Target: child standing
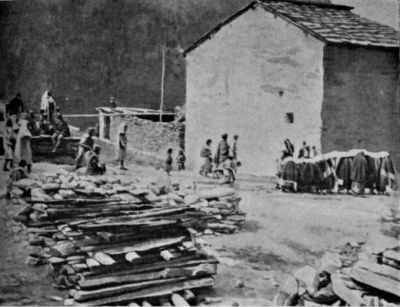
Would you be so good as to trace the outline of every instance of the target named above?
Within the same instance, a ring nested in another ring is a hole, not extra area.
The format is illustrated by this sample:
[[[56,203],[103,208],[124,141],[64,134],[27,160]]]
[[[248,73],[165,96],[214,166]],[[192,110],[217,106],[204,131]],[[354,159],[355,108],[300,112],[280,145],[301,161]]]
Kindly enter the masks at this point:
[[[178,153],[177,158],[176,157],[177,161],[178,171],[185,170],[185,164],[186,158],[182,149],[180,149]]]
[[[127,170],[127,169],[124,164],[124,160],[126,159],[126,152],[128,139],[127,141],[127,135],[126,135],[128,127],[126,123],[122,123],[119,128],[118,141],[118,155],[117,159],[120,163],[120,169],[123,170]]]
[[[31,136],[32,138],[32,136],[28,128],[28,121],[26,120],[26,116],[23,117],[25,118],[20,121],[20,126],[19,131],[17,137],[15,149],[15,159],[18,164],[21,160],[25,160],[28,173],[31,173],[32,163]]]
[[[165,163],[165,170],[167,173],[169,177],[170,175],[171,170],[172,172],[172,168],[173,160],[172,155],[173,151],[172,148],[169,148],[167,151],[167,157]]]

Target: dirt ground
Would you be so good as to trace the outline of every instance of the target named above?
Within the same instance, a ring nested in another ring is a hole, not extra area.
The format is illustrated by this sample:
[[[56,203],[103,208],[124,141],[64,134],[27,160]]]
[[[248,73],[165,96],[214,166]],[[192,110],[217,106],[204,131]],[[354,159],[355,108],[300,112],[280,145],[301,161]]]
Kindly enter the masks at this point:
[[[255,305],[268,304],[273,298],[274,293],[287,274],[305,264],[318,265],[318,259],[327,251],[333,251],[343,243],[354,241],[365,241],[369,234],[380,233],[382,226],[379,218],[381,214],[398,205],[398,197],[379,196],[357,197],[345,195],[320,195],[283,193],[274,189],[274,181],[270,178],[252,177],[240,175],[235,187],[242,198],[241,207],[247,214],[247,220],[241,232],[230,235],[210,235],[201,237],[208,243],[207,249],[218,257],[221,262],[214,289],[206,295],[223,298],[224,302],[235,301],[242,305]],[[0,303],[4,305],[50,305],[61,304],[51,300],[50,295],[64,295],[51,287],[51,280],[44,266],[31,267],[24,264],[28,251],[26,230],[10,219],[20,206],[7,203],[3,196],[0,201],[0,232],[2,247],[0,251]],[[146,183],[158,173],[154,168],[131,161],[128,165],[129,171],[124,172],[124,176],[139,178]],[[199,187],[205,180],[193,172],[172,172],[171,180],[183,184],[195,181]],[[54,169],[54,165],[40,163],[34,165],[34,173]],[[0,173],[1,196],[5,189],[5,173]]]

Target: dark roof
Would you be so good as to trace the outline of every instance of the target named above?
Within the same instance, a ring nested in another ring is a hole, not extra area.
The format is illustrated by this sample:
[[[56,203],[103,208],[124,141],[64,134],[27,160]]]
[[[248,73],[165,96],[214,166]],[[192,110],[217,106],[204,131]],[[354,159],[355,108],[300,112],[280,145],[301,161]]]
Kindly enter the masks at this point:
[[[338,44],[348,44],[366,46],[399,48],[399,33],[394,29],[388,26],[369,20],[351,12],[354,7],[324,3],[316,3],[308,1],[286,0],[261,0],[259,1],[253,1],[238,12],[222,22],[216,27],[207,33],[184,51],[185,55],[210,38],[224,26],[252,8],[261,7],[267,11],[286,20],[324,42]]]

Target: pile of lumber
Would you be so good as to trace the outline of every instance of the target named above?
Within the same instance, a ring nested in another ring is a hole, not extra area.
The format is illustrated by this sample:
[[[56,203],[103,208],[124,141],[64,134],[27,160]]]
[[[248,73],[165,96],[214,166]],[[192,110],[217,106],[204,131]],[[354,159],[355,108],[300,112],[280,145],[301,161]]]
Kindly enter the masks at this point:
[[[177,184],[161,191],[156,186],[140,184],[140,182],[121,179],[117,176],[84,176],[60,169],[55,173],[49,173],[33,178],[23,179],[14,183],[12,191],[13,196],[27,196],[28,204],[19,214],[17,218],[22,222],[29,226],[45,225],[55,223],[62,223],[70,220],[90,218],[95,218],[136,214],[137,210],[170,210],[183,227],[191,227],[199,232],[208,234],[217,233],[230,233],[237,232],[245,221],[245,213],[239,209],[240,199],[234,189],[222,187],[203,190],[196,193],[192,190],[181,190]]]
[[[321,260],[321,266],[317,269],[310,266],[306,266],[298,270],[283,283],[274,299],[274,305],[303,306],[320,306],[324,305],[343,306],[397,306],[400,302],[400,242],[393,238],[375,235],[367,246],[361,243],[350,243],[343,247],[339,253],[326,253]]]
[[[174,185],[174,190],[160,192],[157,188],[121,179],[116,176],[82,176],[64,171],[21,180],[13,184],[13,195],[23,198],[25,204],[14,218],[28,227],[30,249],[27,264],[35,265],[46,264],[51,268],[55,287],[68,290],[68,297],[65,303],[81,303],[87,305],[136,304],[146,305],[153,304],[157,305],[168,304],[180,305],[188,303],[196,304],[197,297],[194,293],[198,289],[212,287],[214,283],[213,275],[217,273],[217,259],[204,251],[196,238],[203,233],[216,232],[228,233],[237,231],[244,220],[244,213],[239,210],[240,199],[232,189],[222,188],[205,190],[197,193],[180,192],[179,186]]]

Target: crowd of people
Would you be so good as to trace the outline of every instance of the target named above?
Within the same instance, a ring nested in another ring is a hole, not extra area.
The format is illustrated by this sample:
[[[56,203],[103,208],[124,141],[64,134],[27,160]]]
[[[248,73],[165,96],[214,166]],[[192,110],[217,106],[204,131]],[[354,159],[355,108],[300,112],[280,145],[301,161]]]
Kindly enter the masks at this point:
[[[284,149],[278,163],[277,175],[278,179],[277,187],[284,191],[322,193],[337,193],[341,191],[350,194],[357,195],[361,195],[367,192],[371,194],[379,194],[388,193],[394,186],[396,181],[395,176],[394,167],[389,155],[387,152],[372,153],[365,150],[353,150],[346,152],[333,152],[322,155],[313,150],[309,155],[305,141],[299,152],[298,158],[294,157],[294,146],[287,138],[284,142]]]
[[[205,144],[202,148],[200,152],[200,157],[204,159],[204,162],[199,172],[202,176],[222,178],[223,183],[232,183],[236,180],[237,167],[240,166],[240,162],[238,160],[238,135],[233,135],[233,143],[231,148],[228,142],[228,134],[225,133],[221,135],[221,139],[213,156],[211,147],[212,143],[212,139],[208,139]]]

